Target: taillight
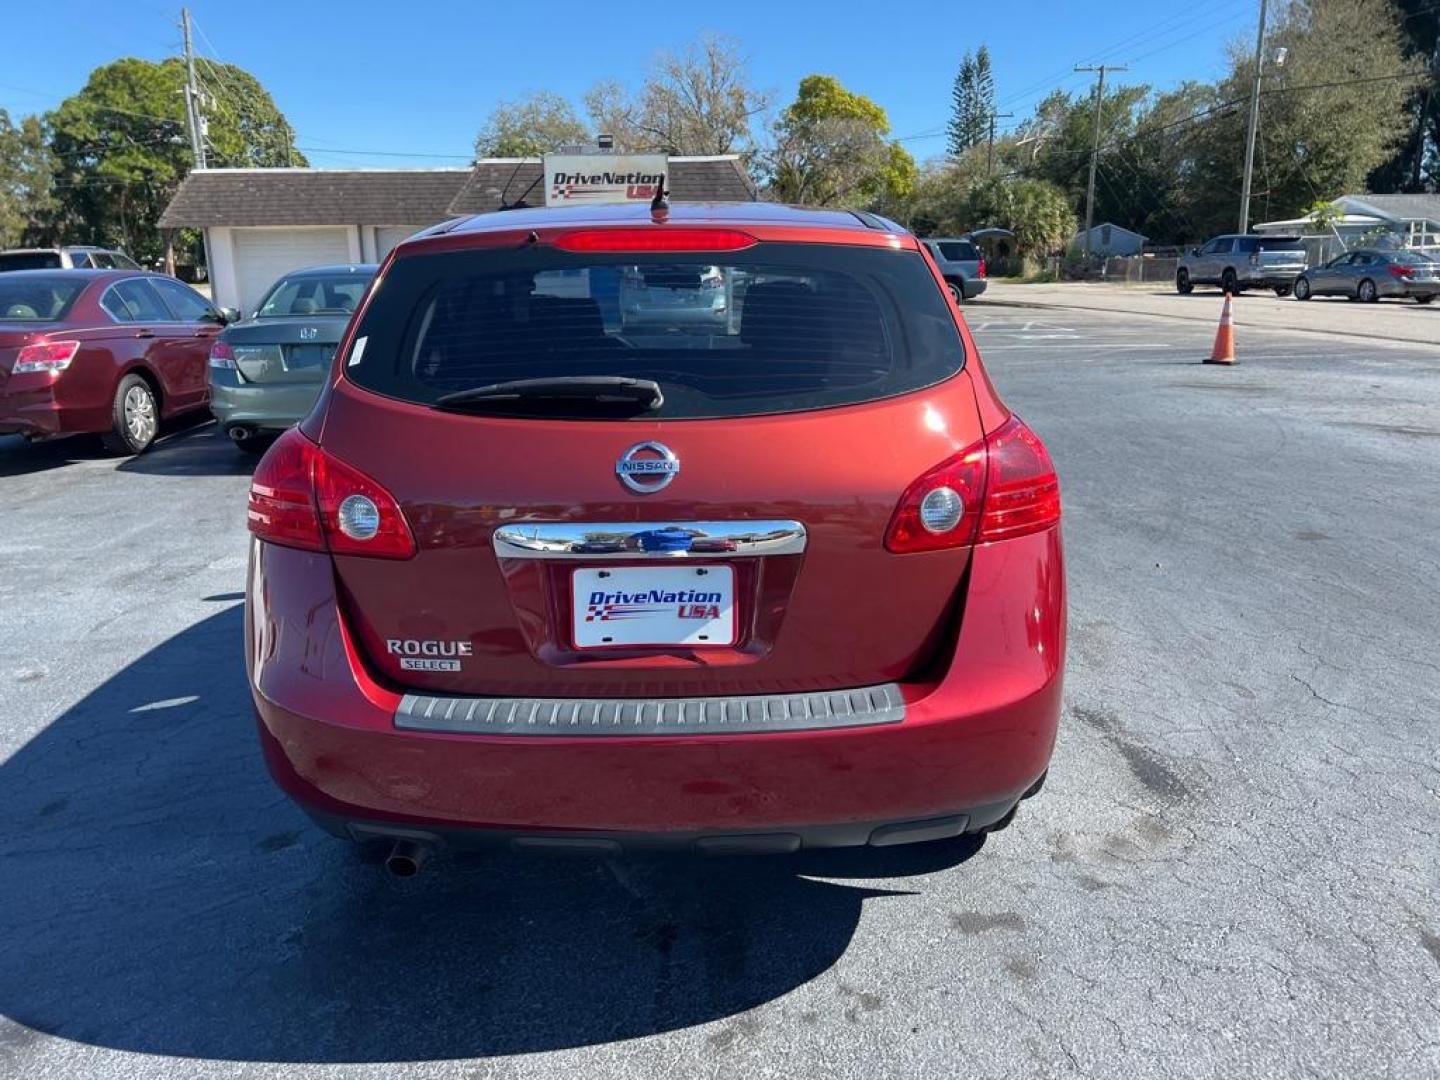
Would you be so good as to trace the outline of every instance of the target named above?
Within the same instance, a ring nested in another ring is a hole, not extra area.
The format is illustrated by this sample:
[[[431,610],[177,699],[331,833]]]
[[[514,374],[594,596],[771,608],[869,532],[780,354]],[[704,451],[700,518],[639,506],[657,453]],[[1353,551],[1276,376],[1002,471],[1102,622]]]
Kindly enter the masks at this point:
[[[989,470],[977,544],[1004,539],[1041,531],[1058,523],[1061,515],[1058,478],[1048,452],[1038,436],[1016,417],[1012,417],[986,439]]]
[[[582,230],[561,234],[553,240],[553,245],[561,250],[575,252],[717,251],[733,251],[748,248],[758,243],[754,236],[738,230],[711,228],[691,228],[663,225],[648,229],[616,228]]]
[[[1411,278],[1414,274],[1414,267],[1393,264],[1389,264],[1387,267],[1389,273],[1393,276],[1403,278]]]
[[[237,370],[234,349],[228,342],[217,340],[212,344],[209,355],[209,366],[214,369],[229,370]]]
[[[977,278],[985,278],[987,273],[987,263],[983,256],[978,259]]]
[[[909,486],[901,498],[886,533],[885,548],[900,553],[945,549],[1012,538],[1047,529],[1061,520],[1058,479],[1046,449],[1035,434],[1013,415],[989,436],[934,467]]]
[[[258,538],[284,546],[339,554],[402,559],[414,556],[416,548],[412,533],[396,500],[380,484],[310,441],[294,427],[281,436],[261,459],[251,482],[248,510],[248,527]]]
[[[25,346],[19,351],[11,374],[46,372],[57,373],[67,369],[82,344],[77,340],[57,340],[37,343]]]

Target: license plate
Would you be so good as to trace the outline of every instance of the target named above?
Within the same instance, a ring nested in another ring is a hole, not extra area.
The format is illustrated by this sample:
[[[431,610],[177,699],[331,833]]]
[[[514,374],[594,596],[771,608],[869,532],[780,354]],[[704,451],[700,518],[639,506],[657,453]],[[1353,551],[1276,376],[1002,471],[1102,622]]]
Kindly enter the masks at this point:
[[[572,572],[573,640],[578,649],[624,646],[682,646],[701,647],[734,645],[736,634],[733,568],[723,565],[688,566],[587,568]]]

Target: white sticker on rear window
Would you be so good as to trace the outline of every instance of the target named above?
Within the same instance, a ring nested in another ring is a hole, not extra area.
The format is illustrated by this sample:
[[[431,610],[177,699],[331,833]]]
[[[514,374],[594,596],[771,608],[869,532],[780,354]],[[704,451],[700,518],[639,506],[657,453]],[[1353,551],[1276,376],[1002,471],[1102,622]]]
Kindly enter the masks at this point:
[[[357,338],[352,347],[348,361],[348,366],[354,366],[360,363],[368,340],[368,336],[362,336]]]

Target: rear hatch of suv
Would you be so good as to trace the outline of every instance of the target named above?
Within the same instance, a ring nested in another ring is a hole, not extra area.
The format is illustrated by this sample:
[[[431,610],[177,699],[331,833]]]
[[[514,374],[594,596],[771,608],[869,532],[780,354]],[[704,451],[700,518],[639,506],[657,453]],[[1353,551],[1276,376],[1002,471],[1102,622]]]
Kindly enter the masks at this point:
[[[1240,237],[1239,252],[1247,255],[1251,266],[1266,275],[1274,273],[1283,274],[1291,273],[1298,274],[1306,265],[1306,248],[1299,238],[1273,237]]]
[[[893,554],[886,537],[901,494],[928,470],[983,438],[956,320],[923,256],[889,236],[852,244],[758,241],[742,232],[671,227],[579,231],[450,250],[423,241],[402,247],[355,326],[318,435],[322,453],[367,476],[402,511],[414,543],[408,558],[334,554],[342,605],[358,648],[378,676],[405,689],[489,695],[638,697],[799,692],[871,685],[917,675],[933,659],[952,626],[968,548]],[[626,286],[637,279],[698,293],[692,301]],[[724,318],[694,318],[717,294],[726,297]],[[654,306],[637,317],[628,307],[648,299]]]

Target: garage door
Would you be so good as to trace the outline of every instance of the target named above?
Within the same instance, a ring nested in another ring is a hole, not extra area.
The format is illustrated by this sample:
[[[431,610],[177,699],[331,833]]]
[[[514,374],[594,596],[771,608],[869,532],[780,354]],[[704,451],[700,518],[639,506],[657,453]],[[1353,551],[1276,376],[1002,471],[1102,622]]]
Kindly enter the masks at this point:
[[[246,312],[252,311],[272,284],[281,277],[296,270],[319,265],[348,263],[351,259],[347,228],[343,227],[300,229],[235,229],[233,233],[236,280],[241,306]]]
[[[377,226],[376,233],[377,261],[383,260],[390,250],[399,243],[427,226]]]

